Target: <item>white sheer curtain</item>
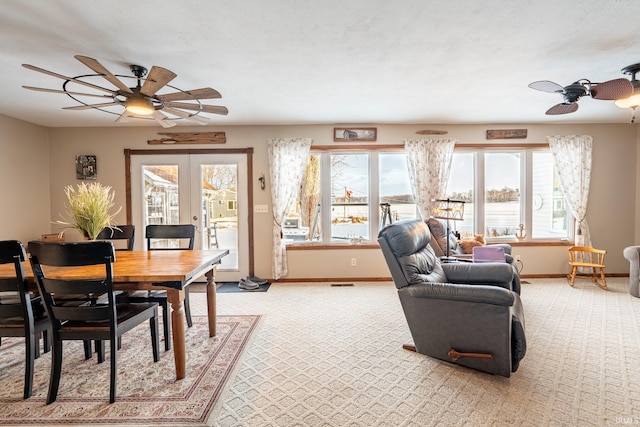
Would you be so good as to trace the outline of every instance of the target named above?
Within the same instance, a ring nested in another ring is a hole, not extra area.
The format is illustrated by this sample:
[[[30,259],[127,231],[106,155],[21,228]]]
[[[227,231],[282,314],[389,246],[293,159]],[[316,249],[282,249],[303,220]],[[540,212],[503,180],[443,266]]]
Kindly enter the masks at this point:
[[[286,247],[283,243],[281,226],[283,222],[290,203],[294,200],[299,188],[312,142],[311,138],[279,138],[268,140],[268,152],[270,175],[273,217],[273,278],[277,280],[281,277],[286,276],[288,272],[286,254]]]
[[[591,240],[586,215],[589,192],[592,161],[592,137],[588,135],[573,135],[563,136],[558,135],[546,137],[553,155],[555,167],[558,172],[560,183],[567,203],[575,220],[575,245],[580,246],[591,246]]]
[[[432,200],[440,198],[444,195],[450,171],[452,156],[456,139],[442,139],[438,140],[426,139],[404,139],[410,181],[415,201],[423,218],[428,218],[431,214]]]

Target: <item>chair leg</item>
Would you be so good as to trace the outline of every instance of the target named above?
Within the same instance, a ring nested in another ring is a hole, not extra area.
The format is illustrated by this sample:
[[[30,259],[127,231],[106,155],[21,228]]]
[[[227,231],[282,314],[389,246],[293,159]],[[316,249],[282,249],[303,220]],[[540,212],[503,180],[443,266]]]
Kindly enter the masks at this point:
[[[163,329],[165,344],[165,351],[169,351],[171,348],[171,327],[170,308],[167,300],[166,299],[160,304],[162,305],[163,323]]]
[[[96,351],[98,355],[98,362],[99,364],[104,362],[105,358],[105,346],[104,341],[100,340],[96,340],[95,343]]]
[[[42,333],[43,339],[43,351],[44,353],[48,353],[50,350],[51,346],[50,335],[48,330],[44,330]]]
[[[603,289],[607,289],[606,277],[605,276],[604,272],[604,268],[600,268],[600,275],[602,283],[602,287]]]
[[[149,323],[150,321],[150,330],[152,343],[152,347],[154,362],[158,362],[160,358],[159,346],[158,323],[157,312],[155,317],[150,318]]]
[[[570,273],[568,277],[568,279],[570,286],[574,286],[574,283],[577,271],[577,267],[573,266]]]
[[[192,327],[193,323],[192,321],[190,308],[189,297],[189,285],[184,288],[185,295],[184,302],[184,310],[187,324],[189,328]]]
[[[117,363],[116,359],[117,355],[117,345],[113,338],[110,342],[110,353],[111,357],[110,372],[110,400],[109,398],[110,403],[114,403],[116,398],[116,385]],[[104,341],[101,341],[102,345],[104,345]],[[104,353],[104,346],[103,351]]]
[[[50,404],[56,401],[60,380],[62,361],[63,344],[62,340],[54,340],[52,348],[52,354],[51,371],[48,395],[46,404]]]
[[[91,342],[90,340],[83,340],[83,344],[85,357],[85,360],[91,359],[92,355]]]
[[[37,337],[33,334],[28,334],[30,335],[25,337],[25,367],[24,390],[23,396],[25,400],[32,395],[32,390],[34,370],[34,361],[35,357],[36,349],[39,345],[39,341]]]

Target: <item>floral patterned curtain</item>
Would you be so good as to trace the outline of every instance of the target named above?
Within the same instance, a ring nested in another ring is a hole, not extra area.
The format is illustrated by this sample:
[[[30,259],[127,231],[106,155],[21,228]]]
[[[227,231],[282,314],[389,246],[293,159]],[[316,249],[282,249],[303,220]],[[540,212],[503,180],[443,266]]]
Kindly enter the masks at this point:
[[[591,246],[589,229],[586,219],[586,212],[589,193],[592,159],[592,137],[588,135],[578,136],[574,135],[562,136],[557,135],[546,137],[553,155],[555,167],[558,172],[560,183],[567,203],[576,221],[575,226],[575,244],[579,246]]]
[[[425,139],[405,139],[405,150],[407,154],[407,161],[410,181],[415,201],[420,211],[422,218],[428,218],[431,214],[432,200],[443,197],[445,192],[451,166],[452,155],[456,141],[455,139],[443,139],[439,140]]]
[[[281,226],[284,220],[289,205],[295,198],[299,188],[312,142],[310,138],[280,138],[268,140],[268,152],[270,175],[273,217],[273,276],[275,280],[287,275],[286,247],[283,242]]]

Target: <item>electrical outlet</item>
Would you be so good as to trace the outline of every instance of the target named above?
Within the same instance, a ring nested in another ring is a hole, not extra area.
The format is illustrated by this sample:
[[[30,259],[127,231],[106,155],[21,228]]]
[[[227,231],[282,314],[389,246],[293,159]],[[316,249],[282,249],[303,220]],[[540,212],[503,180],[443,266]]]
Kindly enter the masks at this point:
[[[351,266],[353,267],[357,266],[357,262],[356,258],[352,258],[351,261]]]
[[[520,255],[515,255],[515,261],[517,262],[521,262],[521,258]]]

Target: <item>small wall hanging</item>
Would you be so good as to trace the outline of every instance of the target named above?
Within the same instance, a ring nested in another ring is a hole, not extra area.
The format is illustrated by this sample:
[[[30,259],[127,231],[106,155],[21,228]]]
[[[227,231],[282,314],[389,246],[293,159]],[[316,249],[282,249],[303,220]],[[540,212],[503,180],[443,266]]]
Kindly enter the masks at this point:
[[[97,157],[94,155],[76,155],[76,178],[84,180],[97,180]]]

